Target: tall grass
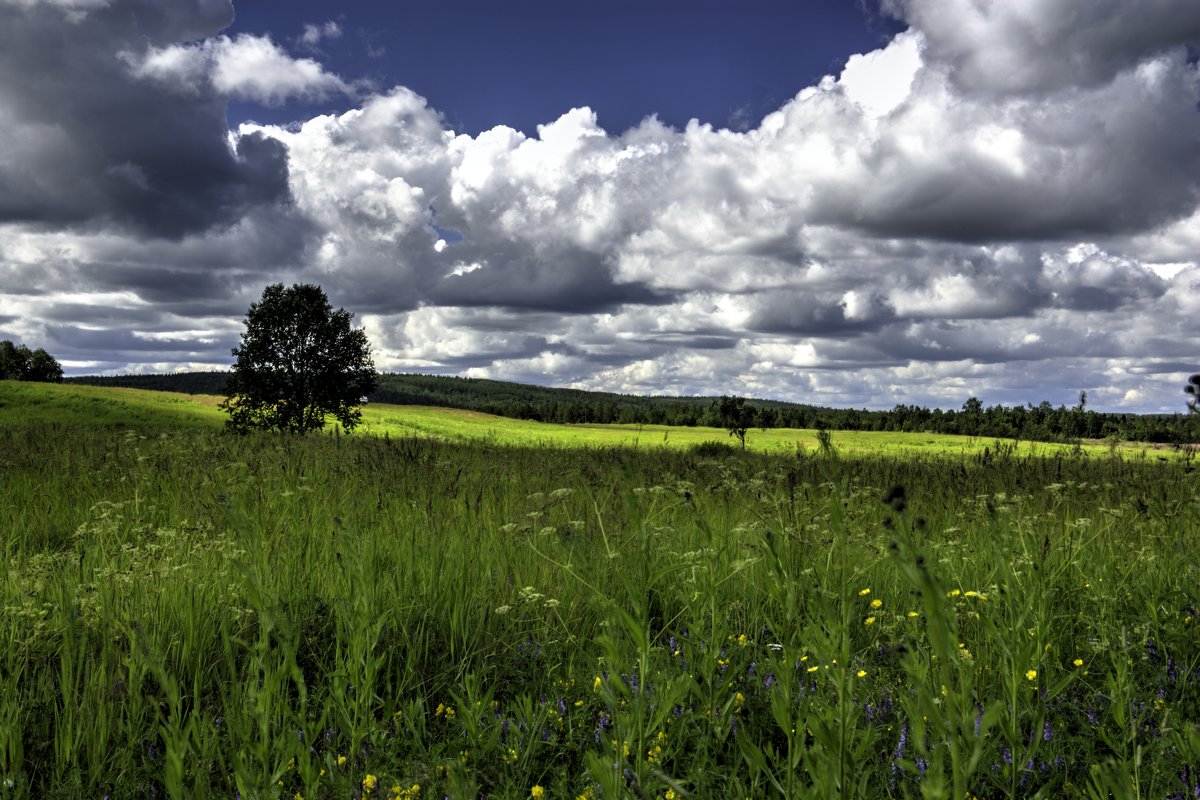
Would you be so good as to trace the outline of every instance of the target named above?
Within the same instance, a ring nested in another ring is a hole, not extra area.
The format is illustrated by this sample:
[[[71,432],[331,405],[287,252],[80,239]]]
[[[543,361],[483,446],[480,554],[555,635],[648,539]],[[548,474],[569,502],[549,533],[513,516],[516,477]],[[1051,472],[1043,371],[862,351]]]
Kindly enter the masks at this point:
[[[1034,797],[1185,797],[1200,789],[1200,666],[1197,475],[1187,463],[994,453],[970,459],[733,453],[724,450],[527,448],[389,438],[234,436],[150,427],[128,431],[33,424],[0,428],[0,524],[5,532],[0,659],[0,791],[11,797],[531,797]]]

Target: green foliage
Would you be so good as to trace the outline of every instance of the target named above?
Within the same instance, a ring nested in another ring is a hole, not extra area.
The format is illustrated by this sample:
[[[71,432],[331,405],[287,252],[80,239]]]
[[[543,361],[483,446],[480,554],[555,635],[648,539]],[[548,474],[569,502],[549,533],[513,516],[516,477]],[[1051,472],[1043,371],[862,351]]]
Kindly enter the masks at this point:
[[[755,424],[756,416],[754,408],[747,405],[745,398],[734,396],[722,396],[714,405],[718,424],[739,440],[744,450],[746,446],[746,436],[749,428]]]
[[[1198,473],[1182,460],[1034,457],[1011,450],[954,458],[911,455],[825,459],[747,450],[733,458],[702,457],[685,447],[567,449],[390,437],[221,436],[217,425],[185,431],[170,424],[166,407],[131,430],[5,417],[0,429],[4,575],[0,586],[0,771],[6,797],[418,797],[528,798],[536,785],[550,797],[1087,797],[1187,797],[1200,781],[1199,573],[1194,533],[1200,523]],[[8,385],[0,399],[126,395],[115,390]]]
[[[240,346],[231,350],[237,360],[221,408],[229,414],[228,429],[243,433],[255,428],[301,433],[324,428],[326,415],[333,415],[348,432],[361,421],[360,404],[376,385],[377,379],[365,331],[351,328],[351,314],[343,309],[333,310],[320,286],[299,283],[286,290],[282,284],[267,286],[260,301],[249,306]]]
[[[32,351],[24,344],[18,346],[9,340],[1,340],[0,345],[0,380],[8,380],[57,383],[63,381],[63,370],[55,358],[41,348]]]

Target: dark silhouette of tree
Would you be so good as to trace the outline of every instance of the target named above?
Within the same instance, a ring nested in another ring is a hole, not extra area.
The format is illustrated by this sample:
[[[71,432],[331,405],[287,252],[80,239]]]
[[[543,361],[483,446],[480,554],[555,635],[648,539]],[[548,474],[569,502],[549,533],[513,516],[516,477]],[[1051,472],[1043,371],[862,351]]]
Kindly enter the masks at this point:
[[[1192,397],[1187,404],[1190,412],[1195,413],[1200,413],[1200,374],[1191,375],[1188,383],[1185,387],[1185,392]]]
[[[15,345],[11,340],[2,340],[0,344],[0,380],[12,380],[42,382],[63,382],[63,371],[57,360],[42,348],[31,351],[26,345]]]
[[[756,417],[754,408],[746,405],[746,399],[742,397],[722,396],[717,403],[716,411],[721,426],[727,429],[730,435],[738,438],[744,450],[746,444],[746,437],[748,429],[754,426]]]
[[[348,432],[361,421],[360,405],[378,382],[365,331],[351,328],[352,315],[343,309],[333,311],[323,290],[315,284],[298,284],[286,289],[281,283],[265,287],[261,300],[249,307],[240,346],[232,349],[236,362],[220,407],[228,413],[227,428],[240,432],[261,428],[300,433],[323,428],[327,414],[335,417]]]

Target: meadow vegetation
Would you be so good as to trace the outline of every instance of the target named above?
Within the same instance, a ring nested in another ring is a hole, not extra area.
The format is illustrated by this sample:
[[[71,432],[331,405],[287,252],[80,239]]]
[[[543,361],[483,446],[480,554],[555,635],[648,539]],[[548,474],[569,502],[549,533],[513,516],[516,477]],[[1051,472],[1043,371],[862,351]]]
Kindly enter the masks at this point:
[[[13,797],[471,798],[762,797],[1189,798],[1200,791],[1199,474],[1185,457],[1098,448],[1026,449],[992,441],[920,450],[853,449],[840,432],[822,452],[813,439],[767,445],[752,431],[746,450],[647,426],[623,445],[560,433],[525,439],[486,417],[482,436],[463,433],[467,418],[370,405],[356,435],[225,435],[216,406],[173,395],[0,383],[0,526],[5,531],[0,670],[0,794]]]

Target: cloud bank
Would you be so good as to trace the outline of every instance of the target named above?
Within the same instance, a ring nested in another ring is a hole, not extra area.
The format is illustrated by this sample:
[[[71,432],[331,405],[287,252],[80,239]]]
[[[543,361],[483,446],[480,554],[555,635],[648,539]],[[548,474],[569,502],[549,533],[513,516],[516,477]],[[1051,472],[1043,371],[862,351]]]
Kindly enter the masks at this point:
[[[1,1],[0,131],[11,144],[0,159],[0,334],[45,346],[74,372],[227,366],[246,306],[272,281],[315,281],[366,325],[380,366],[630,392],[743,393],[825,404],[886,407],[902,402],[958,407],[972,393],[989,402],[1072,402],[1086,388],[1094,408],[1177,411],[1200,331],[1200,72],[1188,46],[1200,41],[1200,6],[1180,0],[1127,3],[1087,0],[1050,4],[895,0],[885,6],[911,26],[875,52],[849,56],[843,70],[807,87],[749,129],[737,132],[694,122],[679,131],[650,118],[626,132],[609,132],[586,106],[539,126],[535,137],[501,126],[472,136],[455,132],[423,98],[401,86],[375,93],[328,71],[312,56],[320,39],[341,34],[332,22],[307,26],[298,58],[268,37],[224,36],[233,8],[210,0],[182,8],[125,0],[102,2]],[[224,108],[231,98],[273,104],[331,93],[358,98],[354,109],[285,126],[225,126]]]

